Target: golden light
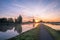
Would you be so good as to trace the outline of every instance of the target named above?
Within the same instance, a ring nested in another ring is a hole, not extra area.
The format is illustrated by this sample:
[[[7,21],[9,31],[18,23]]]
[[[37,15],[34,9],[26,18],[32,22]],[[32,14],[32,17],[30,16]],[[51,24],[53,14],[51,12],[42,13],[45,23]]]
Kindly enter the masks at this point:
[[[38,23],[35,23],[33,24],[35,28],[36,27],[40,24]]]
[[[35,19],[35,22],[39,22],[41,20],[39,19]]]

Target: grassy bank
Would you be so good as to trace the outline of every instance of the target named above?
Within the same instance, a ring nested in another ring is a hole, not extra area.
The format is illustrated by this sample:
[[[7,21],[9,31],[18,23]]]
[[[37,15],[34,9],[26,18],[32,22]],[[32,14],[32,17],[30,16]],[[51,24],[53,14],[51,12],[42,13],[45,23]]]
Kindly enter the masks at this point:
[[[22,34],[12,38],[8,39],[9,40],[38,40],[39,31],[40,29],[38,24],[38,27],[35,28],[26,32],[22,33]]]
[[[45,26],[45,27],[54,39],[55,40],[60,40],[60,31],[55,30],[47,26]]]

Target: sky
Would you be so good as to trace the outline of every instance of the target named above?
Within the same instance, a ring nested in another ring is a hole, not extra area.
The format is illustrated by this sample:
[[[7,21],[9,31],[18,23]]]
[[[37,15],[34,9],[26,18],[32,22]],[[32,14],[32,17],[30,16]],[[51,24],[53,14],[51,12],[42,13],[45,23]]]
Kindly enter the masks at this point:
[[[5,17],[11,17],[15,18],[19,16],[20,15],[22,15],[24,19],[24,16],[29,17],[29,18],[32,17],[37,17],[45,21],[59,21],[60,23],[60,0],[0,0],[0,18]]]

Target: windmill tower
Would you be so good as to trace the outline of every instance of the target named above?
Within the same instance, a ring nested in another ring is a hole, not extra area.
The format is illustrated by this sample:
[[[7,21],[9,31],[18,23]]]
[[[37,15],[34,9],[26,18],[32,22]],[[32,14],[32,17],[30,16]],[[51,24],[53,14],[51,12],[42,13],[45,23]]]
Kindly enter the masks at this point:
[[[33,17],[33,24],[35,22],[34,15]]]

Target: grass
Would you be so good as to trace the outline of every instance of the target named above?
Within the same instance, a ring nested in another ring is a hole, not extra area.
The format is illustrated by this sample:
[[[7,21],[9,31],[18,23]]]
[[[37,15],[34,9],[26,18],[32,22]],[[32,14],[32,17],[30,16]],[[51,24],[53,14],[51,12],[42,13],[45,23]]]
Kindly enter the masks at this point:
[[[60,31],[55,30],[47,26],[45,26],[45,27],[54,39],[55,40],[60,40]]]
[[[23,33],[22,34],[12,38],[8,39],[9,40],[38,40],[39,30],[40,32],[39,24],[37,27],[33,29]]]

